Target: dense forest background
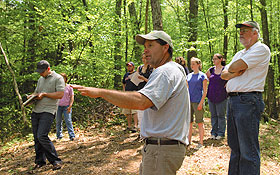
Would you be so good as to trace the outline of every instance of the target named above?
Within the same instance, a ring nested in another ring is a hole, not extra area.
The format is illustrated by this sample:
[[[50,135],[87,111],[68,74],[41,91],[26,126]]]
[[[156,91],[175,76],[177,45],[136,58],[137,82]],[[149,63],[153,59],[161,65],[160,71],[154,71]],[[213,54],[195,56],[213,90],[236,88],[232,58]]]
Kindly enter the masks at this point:
[[[125,71],[125,63],[132,60],[137,66],[141,64],[141,55],[143,47],[135,43],[134,36],[139,33],[148,33],[152,30],[164,30],[172,37],[174,48],[174,58],[181,55],[188,60],[194,55],[202,60],[204,73],[212,64],[212,56],[216,53],[222,53],[227,59],[228,64],[235,53],[243,48],[239,41],[239,33],[234,24],[249,20],[256,20],[261,25],[261,40],[271,48],[271,59],[264,96],[266,107],[264,116],[266,120],[279,119],[280,103],[279,93],[280,75],[279,71],[280,65],[280,21],[280,2],[276,0],[149,0],[44,0],[40,1],[32,0],[0,0],[0,42],[2,47],[0,57],[0,138],[2,142],[16,133],[24,134],[30,132],[30,120],[31,106],[23,108],[22,101],[26,100],[26,95],[32,93],[36,87],[36,83],[40,75],[34,72],[37,62],[44,59],[49,61],[52,69],[59,73],[64,72],[69,75],[70,84],[75,84],[114,89],[121,89],[121,79]],[[87,126],[89,121],[106,120],[103,116],[95,115],[103,101],[99,99],[90,99],[76,94],[73,110],[73,117],[74,125]]]

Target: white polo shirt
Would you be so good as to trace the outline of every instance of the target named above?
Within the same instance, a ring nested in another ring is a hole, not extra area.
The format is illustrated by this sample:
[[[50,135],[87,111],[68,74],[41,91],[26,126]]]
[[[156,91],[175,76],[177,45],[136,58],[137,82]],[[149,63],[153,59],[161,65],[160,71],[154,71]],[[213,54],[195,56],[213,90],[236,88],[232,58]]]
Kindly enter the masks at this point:
[[[270,58],[270,51],[269,47],[262,43],[258,41],[252,46],[248,49],[249,50],[244,49],[236,53],[234,57],[230,63],[226,66],[226,69],[228,69],[232,63],[238,60],[238,59],[242,59],[248,66],[248,67],[244,73],[240,76],[235,77],[231,79],[227,82],[226,87],[227,92],[249,92],[256,91],[263,92],[264,90],[265,81],[268,70]]]

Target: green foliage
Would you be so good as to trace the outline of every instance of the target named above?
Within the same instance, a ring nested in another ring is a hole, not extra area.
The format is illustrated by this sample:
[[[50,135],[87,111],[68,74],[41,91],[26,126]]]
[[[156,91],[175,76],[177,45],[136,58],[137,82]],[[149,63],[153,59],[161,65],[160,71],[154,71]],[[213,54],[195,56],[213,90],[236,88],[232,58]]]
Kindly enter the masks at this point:
[[[1,128],[0,133],[0,139],[2,142],[6,141],[7,138],[11,139],[19,137],[20,138],[24,136],[27,133],[31,131],[30,128],[31,127],[29,123],[29,128],[25,128],[21,116],[21,110],[20,112],[17,108],[16,110],[16,106],[8,105],[10,106],[5,106],[1,108],[0,109],[0,124]]]
[[[279,146],[280,140],[280,132],[279,128],[280,122],[272,119],[269,122],[265,123],[265,128],[264,132],[260,135],[261,144],[260,142],[261,147],[261,151],[264,158],[269,159],[267,160],[271,159],[275,160],[279,162],[280,152],[280,144]]]
[[[81,1],[77,0],[65,1],[58,0],[40,1],[31,0],[17,1],[0,1],[0,40],[11,65],[15,73],[21,96],[34,92],[39,75],[34,72],[37,61],[44,59],[51,63],[51,68],[58,73],[64,72],[69,76],[70,84],[76,84],[113,89],[114,85],[114,76],[125,74],[125,61],[134,61],[137,66],[141,64],[141,60],[136,58],[134,47],[135,42],[134,35],[135,25],[130,18],[128,7],[125,14],[123,4],[119,29],[116,22],[117,15],[115,13],[116,1],[102,0],[86,1],[86,5]],[[197,47],[190,47],[188,40],[190,36],[190,30],[189,23],[194,19],[189,19],[189,2],[177,0],[163,0],[161,5],[164,30],[171,35],[174,45],[174,57],[181,56],[186,57],[188,51],[195,50],[203,63],[204,73],[212,64],[212,53],[223,53],[223,43],[224,35],[228,35],[228,63],[235,53],[243,47],[238,42],[238,32],[234,26],[238,22],[250,20],[250,2],[245,0],[229,1],[227,8],[228,22],[228,28],[224,29],[224,19],[223,4],[214,0],[200,1],[197,21],[198,40],[192,43]],[[0,135],[2,141],[15,133],[20,133],[27,129],[23,127],[18,99],[13,88],[12,79],[1,54],[0,59],[0,126],[1,130]],[[279,54],[279,13],[280,3],[275,0],[269,0],[267,6],[272,57],[273,61],[271,65],[275,71],[275,87],[279,92],[279,64],[278,60]],[[95,107],[99,105],[99,101],[80,96],[76,93],[73,111],[74,122],[78,125],[85,126],[94,121],[103,121],[107,118],[96,119],[94,115]],[[145,15],[145,1],[136,1],[128,0],[127,5],[134,1],[141,34],[144,33]],[[260,4],[256,2],[252,7],[253,18],[261,24],[261,18],[259,10]],[[152,30],[151,8],[149,8],[148,29]],[[115,54],[115,42],[121,42],[120,50]],[[127,59],[126,55],[126,34],[128,34]],[[116,62],[114,58],[118,54],[122,59]],[[31,108],[27,107],[27,116],[30,117]],[[115,70],[115,65],[121,65],[121,70]],[[207,31],[206,20],[209,27]]]

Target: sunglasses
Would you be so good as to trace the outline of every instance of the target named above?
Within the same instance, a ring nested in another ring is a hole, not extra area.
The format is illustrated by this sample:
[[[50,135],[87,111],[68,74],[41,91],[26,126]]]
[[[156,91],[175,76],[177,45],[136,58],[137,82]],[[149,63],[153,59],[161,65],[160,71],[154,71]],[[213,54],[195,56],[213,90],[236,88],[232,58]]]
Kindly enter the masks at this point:
[[[240,28],[240,32],[245,33],[249,31],[251,31],[251,29],[245,28],[241,29]]]

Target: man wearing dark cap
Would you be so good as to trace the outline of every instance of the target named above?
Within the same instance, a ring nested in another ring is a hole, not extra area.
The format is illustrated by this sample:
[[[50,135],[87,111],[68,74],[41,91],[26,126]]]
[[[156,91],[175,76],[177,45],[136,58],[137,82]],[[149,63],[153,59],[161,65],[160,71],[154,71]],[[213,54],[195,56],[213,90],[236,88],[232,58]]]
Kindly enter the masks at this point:
[[[262,93],[264,90],[265,81],[268,70],[270,58],[270,49],[264,44],[258,41],[260,28],[258,23],[254,21],[247,21],[241,24],[237,24],[236,27],[240,29],[240,43],[246,48],[236,53],[232,60],[226,67],[221,76],[223,79],[228,80],[226,87],[229,97],[227,111],[227,124],[228,144],[231,149],[231,153],[229,165],[229,170],[228,174],[233,175],[256,175],[260,174],[260,151],[258,138],[259,132],[259,125],[261,114],[264,109],[264,103],[262,97]]]
[[[126,63],[127,72],[124,76],[122,81],[123,87],[123,91],[137,91],[137,87],[131,80],[132,76],[135,72],[135,66],[133,62],[130,62]],[[137,111],[132,109],[123,108],[122,110],[122,114],[124,114],[127,118],[128,125],[127,130],[131,131],[132,132],[136,132],[136,130],[138,126],[138,120]],[[134,127],[131,126],[132,121],[132,117],[134,121]]]
[[[54,146],[51,140],[49,139],[48,134],[51,130],[51,126],[55,117],[55,112],[57,111],[58,103],[58,99],[63,98],[65,85],[63,77],[50,69],[50,65],[46,60],[42,60],[37,63],[37,68],[36,72],[38,72],[41,76],[38,81],[35,91],[32,95],[37,95],[35,106],[31,115],[32,127],[34,137],[36,157],[35,160],[35,167],[32,169],[37,169],[42,167],[42,166],[46,165],[46,157],[53,166],[53,170],[60,169],[62,161],[58,156]]]
[[[136,40],[139,44],[144,45],[144,52],[146,56],[147,63],[155,69],[150,76],[146,85],[140,91],[125,92],[89,87],[77,86],[72,86],[80,91],[82,95],[88,96],[94,98],[101,97],[110,102],[121,107],[132,109],[145,110],[141,126],[140,134],[145,142],[142,152],[142,162],[140,166],[140,175],[175,175],[177,170],[181,167],[186,151],[185,147],[188,143],[187,135],[188,135],[190,120],[190,107],[189,94],[186,82],[186,75],[182,66],[172,61],[173,46],[170,36],[163,31],[153,31],[146,35],[137,35]]]

